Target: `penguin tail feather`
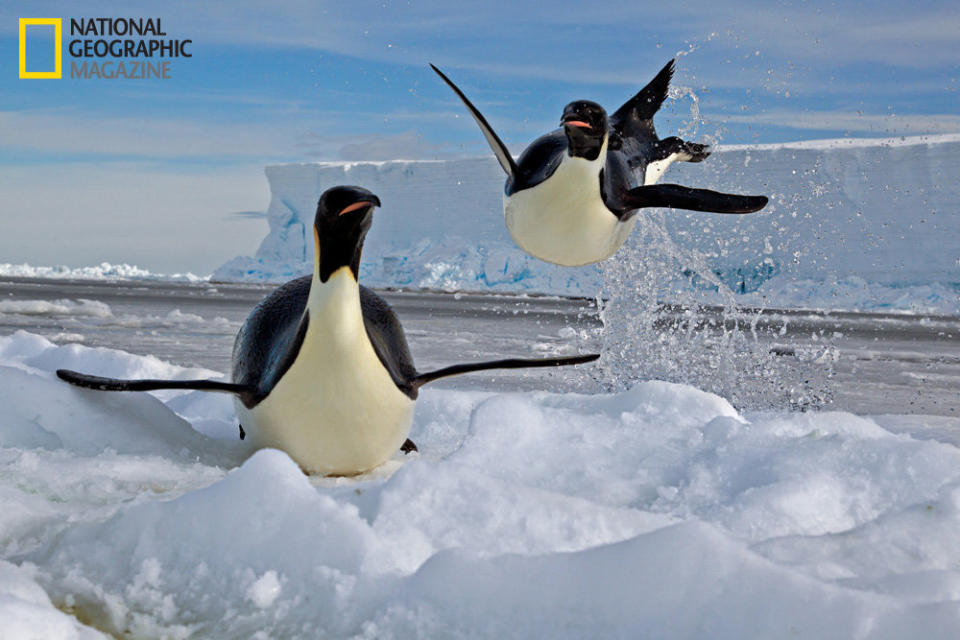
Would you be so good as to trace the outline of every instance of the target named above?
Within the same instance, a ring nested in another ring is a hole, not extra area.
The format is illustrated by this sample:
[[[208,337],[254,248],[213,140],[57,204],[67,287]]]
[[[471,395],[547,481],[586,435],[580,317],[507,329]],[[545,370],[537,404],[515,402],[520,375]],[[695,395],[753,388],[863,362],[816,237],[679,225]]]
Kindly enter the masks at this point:
[[[211,380],[161,380],[151,379],[129,380],[110,378],[85,374],[65,369],[58,369],[56,373],[57,377],[73,385],[83,388],[104,391],[147,391],[165,389],[183,389],[230,393],[240,395],[253,391],[250,386]]]
[[[454,365],[430,372],[418,374],[412,381],[413,388],[417,389],[426,384],[442,378],[473,372],[494,369],[509,369],[566,366],[588,363],[598,359],[601,354],[587,354],[587,355],[541,359],[508,359],[475,363],[470,363]]]

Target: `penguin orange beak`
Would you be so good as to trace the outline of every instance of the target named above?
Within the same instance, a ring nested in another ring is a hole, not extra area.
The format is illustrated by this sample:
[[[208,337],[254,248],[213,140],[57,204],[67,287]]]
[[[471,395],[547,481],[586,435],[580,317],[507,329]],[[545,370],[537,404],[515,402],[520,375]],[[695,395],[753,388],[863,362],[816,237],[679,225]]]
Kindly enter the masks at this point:
[[[375,203],[371,201],[361,201],[350,205],[341,210],[338,215],[339,216],[364,208],[372,206],[379,206],[379,203]]]
[[[592,127],[589,123],[579,120],[566,120],[561,124],[583,128],[588,129],[592,129]]]

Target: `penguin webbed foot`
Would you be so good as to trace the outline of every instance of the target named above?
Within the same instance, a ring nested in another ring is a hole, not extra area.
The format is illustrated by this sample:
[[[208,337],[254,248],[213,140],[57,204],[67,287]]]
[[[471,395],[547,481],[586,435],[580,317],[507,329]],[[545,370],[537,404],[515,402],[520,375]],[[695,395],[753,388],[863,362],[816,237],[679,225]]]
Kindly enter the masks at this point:
[[[411,439],[406,439],[400,449],[404,454],[408,454],[412,452],[418,452],[419,450],[415,443]]]
[[[663,160],[675,154],[680,155],[679,159],[683,161],[696,163],[701,162],[711,155],[710,145],[691,142],[683,140],[675,135],[661,140],[656,143],[656,147],[657,153],[654,159],[656,161]]]
[[[710,145],[684,141],[684,150],[690,157],[685,159],[686,162],[697,163],[701,162],[711,155]]]

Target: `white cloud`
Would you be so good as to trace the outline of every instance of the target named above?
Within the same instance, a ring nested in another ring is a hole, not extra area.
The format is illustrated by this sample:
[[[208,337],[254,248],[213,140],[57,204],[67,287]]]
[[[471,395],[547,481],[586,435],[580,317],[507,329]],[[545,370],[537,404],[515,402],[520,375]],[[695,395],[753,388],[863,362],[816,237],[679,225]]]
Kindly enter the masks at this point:
[[[75,109],[64,108],[26,111],[0,111],[0,148],[61,153],[86,153],[165,157],[231,156],[235,158],[254,158],[275,157],[292,151],[298,128],[296,124],[284,126],[276,123],[228,123],[171,117],[159,118],[124,116],[107,116]]]
[[[900,3],[842,4],[812,1],[798,6],[759,2],[722,2],[699,0],[678,5],[668,3],[606,2],[586,9],[581,2],[539,3],[498,0],[479,5],[451,3],[439,0],[397,4],[377,2],[342,3],[295,0],[265,4],[258,0],[207,0],[203,2],[170,2],[154,12],[162,17],[167,31],[203,42],[318,49],[381,62],[421,65],[428,61],[504,75],[622,84],[636,82],[634,68],[658,53],[668,56],[692,43],[714,40],[708,63],[758,48],[776,65],[787,61],[796,66],[874,62],[900,66],[925,67],[954,64],[960,15],[951,1],[915,7]],[[0,31],[13,32],[16,16],[25,13],[58,15],[65,12],[64,2],[37,0],[26,8],[0,7]],[[88,15],[129,15],[130,3],[105,0],[87,0],[79,12],[72,4],[67,12]]]
[[[337,158],[345,147],[354,155],[364,148],[372,150],[377,142],[377,153],[382,155],[389,147],[404,151],[406,158],[433,157],[444,152],[444,147],[427,143],[419,134],[409,131],[395,135],[359,134],[351,128],[357,123],[394,121],[427,129],[439,117],[453,119],[460,115],[458,111],[436,112],[399,112],[384,114],[331,111],[324,112],[322,117],[249,116],[243,122],[222,122],[212,118],[107,116],[80,109],[63,108],[22,111],[0,111],[0,150],[12,154],[31,152],[57,154],[91,154],[97,156],[128,156],[141,159],[214,159],[232,162],[274,162],[313,158]]]
[[[555,108],[520,78],[592,87],[590,95],[571,92],[570,98],[589,97],[614,107],[647,81],[675,52],[693,47],[697,51],[681,58],[675,86],[724,90],[725,100],[741,100],[752,111],[759,111],[758,99],[783,105],[785,91],[804,94],[802,105],[810,106],[811,96],[830,93],[834,104],[866,99],[864,110],[877,112],[881,93],[942,95],[946,89],[930,71],[954,64],[960,15],[950,2],[910,8],[900,3],[872,3],[869,8],[814,1],[797,6],[763,2],[735,3],[698,0],[681,6],[669,3],[608,2],[588,9],[574,2],[543,4],[499,0],[479,6],[428,0],[412,4],[336,3],[296,0],[265,5],[258,0],[208,0],[202,3],[172,1],[155,10],[172,36],[190,36],[199,42],[238,44],[247,48],[316,48],[321,66],[325,50],[371,61],[370,74],[397,70],[382,63],[412,66],[399,74],[415,94],[421,83],[442,88],[426,67],[428,60],[447,68],[484,110],[489,110],[505,138],[525,141],[555,125]],[[336,110],[338,89],[325,85],[322,121],[311,105],[244,93],[238,86],[232,94],[200,89],[185,96],[187,100],[255,103],[265,109],[241,124],[211,118],[109,118],[83,112],[0,112],[0,147],[49,152],[125,154],[162,157],[232,157],[246,159],[334,158],[346,146],[348,153],[387,152],[375,130],[410,130],[439,145],[431,129],[436,121],[450,127],[463,109],[452,95],[434,92],[416,102],[424,111],[393,111],[390,104],[362,113]],[[31,14],[129,15],[129,2],[90,0],[80,10],[53,0],[38,0],[28,5],[0,5],[0,32],[15,29],[15,16]],[[720,116],[715,121],[774,122],[805,130],[810,115],[768,113]],[[865,63],[912,67],[925,73],[907,71],[861,78],[843,68]],[[889,125],[860,119],[855,131],[889,130]],[[702,91],[705,114],[717,113],[718,104]],[[431,157],[440,151],[432,146],[415,157]],[[506,100],[509,109],[495,109]]]

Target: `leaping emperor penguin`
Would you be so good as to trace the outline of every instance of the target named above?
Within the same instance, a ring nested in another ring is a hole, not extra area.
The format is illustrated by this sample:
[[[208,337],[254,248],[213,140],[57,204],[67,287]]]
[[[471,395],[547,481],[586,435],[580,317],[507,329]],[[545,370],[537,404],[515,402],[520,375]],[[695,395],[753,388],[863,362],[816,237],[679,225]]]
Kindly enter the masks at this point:
[[[566,266],[578,266],[606,260],[622,246],[635,223],[638,208],[663,207],[720,213],[751,213],[762,209],[769,200],[764,196],[741,196],[671,184],[654,185],[673,161],[700,162],[710,154],[707,146],[684,141],[677,137],[658,139],[652,119],[665,99],[675,66],[672,59],[655,78],[608,118],[602,105],[584,100],[569,103],[563,111],[560,128],[533,141],[516,161],[480,112],[444,73],[430,65],[466,105],[507,175],[504,199],[505,222],[514,241],[526,252],[545,261]]]
[[[315,255],[313,273],[281,285],[255,307],[237,334],[232,355],[232,383],[210,380],[117,380],[58,369],[58,377],[77,386],[106,391],[144,391],[160,389],[194,389],[234,394],[242,438],[247,430],[255,446],[283,449],[307,472],[334,475],[353,475],[379,466],[402,447],[405,451],[416,447],[407,439],[420,386],[441,378],[486,369],[540,367],[580,364],[597,359],[598,354],[544,359],[513,359],[456,365],[421,374],[415,369],[400,321],[382,298],[356,281],[365,236],[371,225],[374,207],[381,206],[376,195],[360,187],[342,186],[329,189],[320,197],[314,224]]]

